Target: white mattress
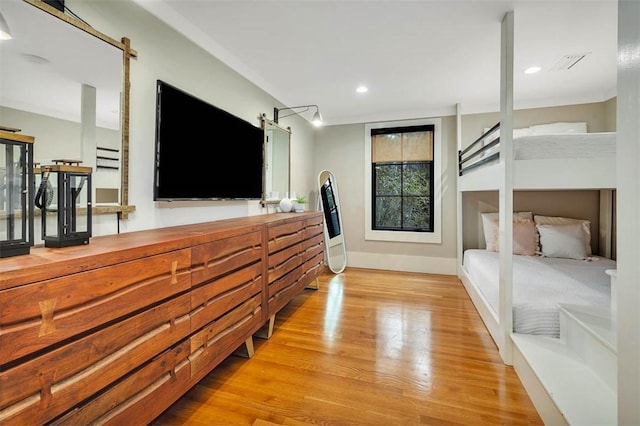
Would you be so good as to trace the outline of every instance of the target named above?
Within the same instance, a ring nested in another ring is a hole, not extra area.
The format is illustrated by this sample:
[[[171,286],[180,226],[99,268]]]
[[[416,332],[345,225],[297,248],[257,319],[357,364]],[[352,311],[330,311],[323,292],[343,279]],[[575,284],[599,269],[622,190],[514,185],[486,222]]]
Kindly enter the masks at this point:
[[[610,309],[610,279],[604,270],[617,268],[615,261],[600,257],[593,257],[592,261],[513,255],[513,331],[518,333],[543,335],[559,337],[559,322],[558,303],[564,303]],[[483,295],[495,313],[498,307],[499,253],[489,251],[482,249],[465,250],[463,264],[472,283]]]
[[[596,158],[615,157],[616,153],[615,145],[616,139],[616,132],[604,132],[602,133],[573,133],[549,135],[536,135],[522,136],[514,139],[514,155],[516,160],[538,159],[561,158]]]

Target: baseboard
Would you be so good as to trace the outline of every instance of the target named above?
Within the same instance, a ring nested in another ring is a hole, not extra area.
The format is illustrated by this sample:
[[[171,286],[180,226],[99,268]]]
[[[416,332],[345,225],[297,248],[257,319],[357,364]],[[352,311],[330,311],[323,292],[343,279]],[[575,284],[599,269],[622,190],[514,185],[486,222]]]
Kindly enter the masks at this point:
[[[447,258],[416,256],[353,252],[347,252],[347,267],[353,267],[371,269],[377,269],[409,272],[428,273],[448,275],[456,275],[456,258]]]

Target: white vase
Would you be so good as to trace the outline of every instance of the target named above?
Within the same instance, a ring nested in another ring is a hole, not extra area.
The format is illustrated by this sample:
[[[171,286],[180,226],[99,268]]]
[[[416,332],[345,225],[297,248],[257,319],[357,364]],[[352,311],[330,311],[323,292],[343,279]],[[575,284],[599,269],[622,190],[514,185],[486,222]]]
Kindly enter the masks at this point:
[[[279,206],[281,211],[285,213],[290,212],[291,212],[293,208],[293,201],[287,198],[284,198],[280,201]]]

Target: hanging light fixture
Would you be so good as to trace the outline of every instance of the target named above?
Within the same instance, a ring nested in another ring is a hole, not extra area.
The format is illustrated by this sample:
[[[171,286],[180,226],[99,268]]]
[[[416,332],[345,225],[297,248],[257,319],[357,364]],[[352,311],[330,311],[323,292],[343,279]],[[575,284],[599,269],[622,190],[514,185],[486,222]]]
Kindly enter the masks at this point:
[[[2,13],[0,13],[0,40],[8,40],[12,38],[12,36],[8,25]]]
[[[278,123],[280,118],[288,117],[289,116],[302,113],[307,111],[314,107],[316,111],[312,117],[311,123],[317,126],[322,126],[323,122],[322,116],[317,105],[304,105],[300,106],[281,108],[274,108],[274,122]],[[292,110],[292,113],[280,117],[280,112],[286,110]],[[298,109],[303,109],[298,111],[293,111]]]

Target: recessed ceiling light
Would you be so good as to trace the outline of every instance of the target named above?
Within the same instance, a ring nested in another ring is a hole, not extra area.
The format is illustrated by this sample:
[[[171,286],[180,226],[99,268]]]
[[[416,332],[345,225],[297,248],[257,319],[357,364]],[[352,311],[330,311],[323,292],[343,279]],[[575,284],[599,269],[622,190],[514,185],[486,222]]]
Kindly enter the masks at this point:
[[[541,67],[539,66],[532,66],[528,68],[525,71],[524,70],[525,74],[533,74],[538,72],[541,71]]]
[[[365,86],[361,86],[357,87],[356,91],[359,93],[364,93],[368,92],[368,88]]]
[[[25,54],[27,53],[21,55],[29,62],[38,65],[42,65],[50,63],[51,62],[47,59],[41,56],[33,54]]]

